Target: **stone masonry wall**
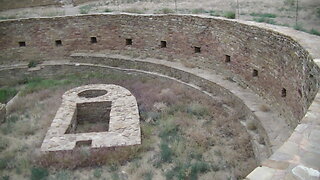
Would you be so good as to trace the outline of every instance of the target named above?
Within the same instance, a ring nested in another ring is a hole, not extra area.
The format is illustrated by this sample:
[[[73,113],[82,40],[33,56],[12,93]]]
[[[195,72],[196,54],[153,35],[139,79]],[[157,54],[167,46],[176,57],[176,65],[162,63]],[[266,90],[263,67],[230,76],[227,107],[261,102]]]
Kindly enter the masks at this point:
[[[219,67],[237,76],[256,92],[268,100],[279,109],[280,113],[288,117],[290,126],[295,127],[303,116],[311,103],[318,89],[318,80],[319,68],[313,63],[312,58],[301,46],[289,37],[272,31],[227,20],[221,19],[192,16],[162,15],[103,15],[99,14],[71,17],[41,18],[0,22],[0,64],[13,64],[23,61],[57,59],[62,59],[68,57],[73,53],[86,51],[95,52],[106,50],[123,50],[134,51],[140,54],[162,55],[194,64],[198,67],[209,70]],[[166,47],[161,46],[161,41],[165,41]]]

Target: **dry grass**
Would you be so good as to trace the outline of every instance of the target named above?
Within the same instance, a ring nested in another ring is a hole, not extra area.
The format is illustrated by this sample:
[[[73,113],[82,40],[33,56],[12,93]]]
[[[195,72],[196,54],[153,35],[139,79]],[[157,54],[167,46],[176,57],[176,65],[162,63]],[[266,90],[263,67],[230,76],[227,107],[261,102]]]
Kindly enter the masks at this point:
[[[73,151],[57,152],[53,152],[42,155],[36,158],[35,163],[42,167],[62,169],[73,169],[83,167],[92,167],[104,165],[122,165],[127,162],[133,159],[138,157],[139,153],[143,151],[143,147],[137,145],[135,146],[122,147],[106,148],[92,149],[82,148],[77,148]]]
[[[219,100],[213,101],[205,95],[193,89],[177,83],[160,78],[146,78],[138,74],[125,75],[118,73],[95,73],[79,75],[74,84],[56,83],[59,85],[46,88],[34,84],[33,89],[19,98],[10,112],[14,118],[12,124],[8,125],[13,131],[7,133],[5,137],[20,143],[4,145],[3,152],[0,156],[5,155],[9,162],[17,162],[4,168],[8,175],[15,175],[16,168],[24,176],[30,176],[30,170],[32,166],[49,168],[49,177],[86,178],[92,178],[98,176],[114,179],[127,175],[133,179],[156,179],[168,177],[178,177],[178,172],[182,173],[183,177],[189,178],[194,177],[203,177],[213,172],[217,172],[223,176],[242,177],[255,166],[249,139],[239,122],[245,112],[241,107],[226,96]],[[38,153],[41,142],[61,102],[61,96],[66,90],[79,85],[89,83],[112,83],[120,85],[130,90],[137,99],[141,117],[142,139],[142,146],[121,147],[89,150],[84,148],[78,148],[73,151],[43,154]],[[208,156],[204,155],[217,149],[221,149],[219,153]],[[59,173],[58,169],[66,169],[70,169],[69,173]],[[66,82],[63,80],[55,80],[51,82]],[[23,137],[27,138],[23,141],[17,140]],[[185,173],[193,170],[195,173]],[[229,167],[228,171],[222,167]],[[221,92],[215,92],[218,96]],[[4,124],[1,128],[8,126]],[[37,81],[42,85],[42,81]],[[18,157],[17,152],[21,153]],[[71,79],[69,77],[62,78]]]

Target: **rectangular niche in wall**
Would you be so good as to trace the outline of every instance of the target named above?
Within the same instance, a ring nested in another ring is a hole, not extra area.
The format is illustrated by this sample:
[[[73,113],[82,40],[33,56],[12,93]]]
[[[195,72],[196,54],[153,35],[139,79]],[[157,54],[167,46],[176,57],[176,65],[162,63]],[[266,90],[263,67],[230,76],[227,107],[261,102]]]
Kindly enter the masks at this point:
[[[165,41],[161,41],[161,48],[166,48],[167,46],[167,42]]]
[[[25,47],[26,46],[26,42],[24,41],[20,41],[19,43],[19,47]]]
[[[76,106],[76,111],[72,121],[74,121],[73,122],[68,129],[66,133],[67,134],[79,133],[100,132],[105,132],[109,130],[110,115],[111,107],[111,101],[104,101],[100,102],[93,102],[77,103]]]
[[[98,38],[94,37],[89,38],[91,39],[91,43],[94,44],[92,43],[97,43],[97,39]]]
[[[62,46],[62,41],[60,40],[56,40],[55,43],[56,46]]]
[[[258,75],[258,70],[254,69],[252,73],[253,78],[254,77],[257,77]]]
[[[225,55],[225,62],[227,63],[231,62],[231,58],[230,55]]]
[[[286,97],[287,93],[286,89],[284,87],[281,92],[281,97]]]
[[[88,140],[84,141],[77,141],[75,146],[76,148],[79,147],[77,148],[82,147],[91,147],[92,143],[92,140]]]
[[[126,43],[127,47],[128,45],[132,45],[132,39],[126,39]]]
[[[194,47],[194,52],[197,53],[201,53],[201,47]]]

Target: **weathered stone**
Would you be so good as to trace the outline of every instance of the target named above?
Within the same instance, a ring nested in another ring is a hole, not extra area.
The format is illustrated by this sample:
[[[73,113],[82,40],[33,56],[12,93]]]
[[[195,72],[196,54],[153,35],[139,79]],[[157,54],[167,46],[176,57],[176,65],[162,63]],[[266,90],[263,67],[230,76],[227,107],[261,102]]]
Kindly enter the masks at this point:
[[[205,17],[167,15],[169,16],[145,15],[97,15],[66,17],[29,19],[13,21],[0,21],[0,41],[2,45],[0,49],[1,64],[13,64],[36,59],[47,60],[59,58],[66,59],[76,50],[96,52],[107,50],[128,51],[150,56],[160,55],[169,59],[179,59],[184,63],[193,63],[197,68],[213,73],[204,75],[199,71],[193,75],[172,70],[164,64],[151,65],[147,62],[133,62],[129,64],[123,63],[122,68],[147,69],[151,71],[172,76],[185,82],[191,80],[205,90],[212,90],[204,84],[214,82],[212,81],[201,82],[203,77],[209,78],[213,76],[214,68],[226,72],[233,72],[229,79],[243,87],[248,87],[267,100],[280,114],[288,119],[288,123],[292,130],[300,123],[293,133],[292,137],[277,151],[270,158],[270,159],[284,164],[276,164],[268,163],[269,167],[259,167],[248,176],[249,179],[285,179],[310,178],[310,172],[298,164],[318,171],[320,156],[318,152],[319,147],[318,136],[320,97],[318,90],[319,86],[319,47],[320,37],[304,35],[296,31],[275,26],[266,27],[252,22],[230,21]],[[49,130],[47,135],[52,137],[50,141],[64,143],[72,141],[88,141],[87,137],[82,135],[74,136],[70,134],[57,138],[56,135],[64,134],[66,129],[60,129],[71,124],[61,120],[62,116],[58,116],[56,130]],[[266,145],[275,147],[284,140],[276,133],[287,128],[268,121],[260,124],[258,129],[267,129]],[[125,133],[123,137],[117,137],[118,131],[110,132],[106,140],[97,140],[95,135],[92,141],[102,146],[118,141],[114,145],[125,145],[132,136],[124,129],[120,129]],[[101,57],[91,57],[89,63],[112,66],[119,66],[119,58],[109,58],[105,61],[101,61]],[[251,109],[259,119],[268,119],[265,112],[256,112],[260,109],[252,103],[246,103]],[[88,32],[94,32],[93,36],[98,36],[98,43],[94,46],[82,37],[87,37]],[[0,76],[1,81],[5,81],[9,77],[15,77],[19,70],[15,69],[4,76]],[[86,63],[86,57],[79,57],[74,60],[77,68],[81,68],[80,63]],[[159,39],[166,40],[169,48],[159,48]],[[229,88],[231,92],[243,97],[249,97],[243,92]],[[63,46],[51,46],[56,39],[61,39]],[[27,47],[17,47],[19,41],[26,41]],[[124,42],[128,37],[133,45],[126,46]],[[201,47],[201,53],[195,53],[193,47]],[[259,77],[252,77],[252,71],[259,71]],[[67,106],[66,111],[73,111],[75,106]],[[116,114],[120,117],[124,114],[122,110]],[[57,69],[52,68],[52,73],[56,73]],[[316,58],[315,64],[311,58]],[[76,103],[73,99],[69,103]],[[137,142],[133,135],[133,142]],[[117,104],[113,107],[122,107]],[[286,36],[288,32],[292,37]],[[72,112],[65,115],[71,116]]]
[[[0,124],[4,122],[6,117],[6,106],[5,105],[0,103]]]
[[[114,85],[94,84],[96,85],[88,85],[72,89],[66,92],[63,96],[63,102],[57,113],[55,118],[52,123],[42,144],[41,151],[51,151],[72,150],[78,143],[82,144],[83,143],[88,145],[93,148],[134,145],[137,144],[141,144],[141,134],[139,122],[139,117],[137,103],[134,96],[127,96],[130,92],[126,89],[122,87]],[[92,122],[94,123],[103,120],[94,131],[77,133],[77,129],[81,122]],[[117,116],[117,111],[122,111],[126,113],[121,116]],[[117,106],[112,105],[117,104]]]

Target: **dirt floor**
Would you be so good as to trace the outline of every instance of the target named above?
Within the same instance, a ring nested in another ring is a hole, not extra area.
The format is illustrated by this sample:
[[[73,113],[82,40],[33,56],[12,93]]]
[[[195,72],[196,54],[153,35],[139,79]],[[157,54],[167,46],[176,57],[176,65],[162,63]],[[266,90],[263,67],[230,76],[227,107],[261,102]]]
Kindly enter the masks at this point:
[[[0,178],[5,179],[90,179],[175,179],[241,179],[256,167],[256,164],[250,142],[250,138],[240,122],[251,118],[241,109],[242,105],[238,104],[221,92],[217,92],[214,101],[206,95],[192,88],[167,79],[152,77],[147,77],[137,73],[125,73],[118,71],[100,73],[96,72],[84,72],[80,74],[61,76],[49,79],[27,79],[19,81],[19,85],[12,87],[20,90],[20,95],[11,106],[7,121],[0,126]],[[111,83],[120,85],[130,90],[137,99],[141,118],[140,120],[142,131],[142,145],[122,148],[114,148],[93,152],[84,147],[76,150],[77,153],[68,152],[60,154],[40,154],[39,148],[61,102],[61,96],[68,89],[82,85],[94,83]]]
[[[298,14],[297,25],[296,22],[296,13],[297,8],[296,0],[271,0],[267,1],[263,0],[238,0],[238,6],[236,0],[176,0],[176,4],[174,0],[139,0],[128,0],[124,1],[110,0],[102,0],[100,1],[95,1],[74,7],[71,5],[66,5],[63,7],[42,7],[18,9],[0,12],[0,19],[11,19],[29,17],[46,17],[82,14],[101,13],[112,13],[124,12],[144,14],[164,14],[172,13],[187,14],[204,14],[214,16],[220,16],[233,17],[232,13],[239,19],[275,24],[292,27],[296,29],[320,35],[320,0],[308,0],[298,1]]]

